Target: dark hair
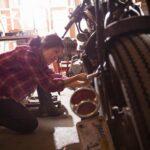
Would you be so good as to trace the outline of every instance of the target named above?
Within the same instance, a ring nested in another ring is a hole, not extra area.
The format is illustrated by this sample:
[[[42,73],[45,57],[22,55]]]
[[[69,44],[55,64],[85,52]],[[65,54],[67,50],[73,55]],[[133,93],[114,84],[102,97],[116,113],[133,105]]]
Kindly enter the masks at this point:
[[[54,47],[59,47],[64,48],[64,45],[62,39],[56,34],[49,34],[51,35],[47,35],[43,40],[41,44],[41,48],[44,49],[46,49]]]
[[[32,39],[29,44],[32,50],[37,52],[41,50],[42,49],[46,49],[54,47],[60,47],[64,48],[63,42],[62,41],[60,37],[56,34],[49,34],[51,35],[47,35],[42,41],[42,38],[38,36],[38,37]]]
[[[39,50],[41,46],[41,37],[37,36],[39,37],[34,38],[30,41],[29,45],[33,51],[39,51]]]

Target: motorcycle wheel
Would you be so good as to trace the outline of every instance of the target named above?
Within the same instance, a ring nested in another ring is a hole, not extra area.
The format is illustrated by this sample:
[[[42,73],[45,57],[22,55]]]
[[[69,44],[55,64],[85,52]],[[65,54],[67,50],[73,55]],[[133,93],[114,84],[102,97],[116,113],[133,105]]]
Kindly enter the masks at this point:
[[[131,111],[132,121],[133,125],[135,129],[137,138],[141,149],[149,149],[150,127],[150,116],[149,118],[150,112],[150,35],[148,34],[136,34],[132,35],[129,35],[121,36],[112,40],[108,43],[109,59],[115,70],[119,76],[119,81],[120,79],[122,89],[125,99],[126,102]]]

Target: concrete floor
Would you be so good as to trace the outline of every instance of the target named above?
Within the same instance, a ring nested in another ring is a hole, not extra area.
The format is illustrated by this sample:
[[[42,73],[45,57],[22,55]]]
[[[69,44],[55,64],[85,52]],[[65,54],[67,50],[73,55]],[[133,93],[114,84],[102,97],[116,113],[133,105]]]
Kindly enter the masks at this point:
[[[66,89],[60,94],[59,99],[61,100],[62,104],[64,104],[68,111],[69,115],[69,116],[58,117],[52,118],[53,117],[38,118],[39,123],[39,127],[36,129],[34,133],[26,135],[21,135],[2,127],[0,127],[0,150],[28,150],[26,149],[35,150],[62,150],[60,149],[67,150],[80,150],[80,146],[78,137],[76,129],[76,126],[75,126],[78,121],[80,121],[80,118],[75,115],[70,108],[70,102],[69,104],[70,97],[73,92],[72,90]]]

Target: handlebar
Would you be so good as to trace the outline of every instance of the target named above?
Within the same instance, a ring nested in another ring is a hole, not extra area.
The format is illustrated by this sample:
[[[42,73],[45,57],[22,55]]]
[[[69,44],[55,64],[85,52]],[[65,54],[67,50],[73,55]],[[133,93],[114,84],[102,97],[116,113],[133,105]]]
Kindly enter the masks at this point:
[[[71,27],[73,23],[77,21],[81,18],[80,14],[81,14],[82,9],[81,5],[78,5],[77,7],[70,17],[70,21],[69,22],[65,28],[67,30]]]
[[[89,0],[84,0],[82,4],[78,5],[74,11],[69,18],[70,18],[70,20],[68,24],[66,25],[65,30],[66,30],[63,36],[61,37],[63,38],[67,32],[73,24],[73,23],[81,21],[83,14],[83,10],[85,6],[85,3],[88,3]]]

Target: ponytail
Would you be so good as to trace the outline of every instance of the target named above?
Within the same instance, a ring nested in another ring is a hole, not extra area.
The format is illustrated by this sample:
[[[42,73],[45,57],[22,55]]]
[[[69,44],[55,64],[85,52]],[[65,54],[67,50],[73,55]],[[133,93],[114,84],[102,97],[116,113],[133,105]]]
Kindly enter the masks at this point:
[[[36,52],[40,50],[41,46],[41,37],[39,36],[35,38],[34,38],[30,41],[29,45],[31,48],[31,50]]]

